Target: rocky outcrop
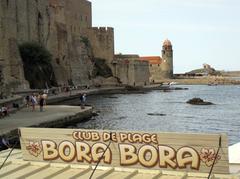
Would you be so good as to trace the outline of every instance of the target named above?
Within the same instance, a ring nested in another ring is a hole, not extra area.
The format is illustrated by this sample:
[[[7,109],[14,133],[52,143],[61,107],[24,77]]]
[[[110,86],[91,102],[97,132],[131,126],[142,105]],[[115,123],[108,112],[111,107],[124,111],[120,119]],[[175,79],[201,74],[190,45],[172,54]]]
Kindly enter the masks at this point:
[[[152,116],[166,116],[166,114],[158,113],[147,113],[147,115]]]
[[[213,103],[212,102],[208,102],[203,100],[200,98],[192,98],[194,99],[189,99],[191,100],[187,101],[188,104],[195,105],[213,105]]]

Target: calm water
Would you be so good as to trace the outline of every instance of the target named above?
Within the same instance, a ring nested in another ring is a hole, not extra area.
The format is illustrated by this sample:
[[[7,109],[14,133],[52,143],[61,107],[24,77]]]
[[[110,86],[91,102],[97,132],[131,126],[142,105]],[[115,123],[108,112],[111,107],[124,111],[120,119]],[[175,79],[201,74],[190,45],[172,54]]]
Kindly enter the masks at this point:
[[[200,133],[204,132],[217,133],[225,132],[229,135],[229,144],[240,142],[240,86],[183,86],[189,88],[189,90],[167,92],[155,91],[149,92],[145,94],[121,94],[97,96],[89,96],[86,103],[93,105],[95,109],[100,111],[100,115],[89,121],[78,124],[79,128],[99,129],[118,130],[130,130],[153,131],[195,132]],[[192,97],[199,97],[205,100],[210,101],[216,104],[211,106],[194,106],[184,103]],[[161,113],[167,116],[150,116],[146,113]],[[71,101],[72,105],[78,103],[78,101]]]

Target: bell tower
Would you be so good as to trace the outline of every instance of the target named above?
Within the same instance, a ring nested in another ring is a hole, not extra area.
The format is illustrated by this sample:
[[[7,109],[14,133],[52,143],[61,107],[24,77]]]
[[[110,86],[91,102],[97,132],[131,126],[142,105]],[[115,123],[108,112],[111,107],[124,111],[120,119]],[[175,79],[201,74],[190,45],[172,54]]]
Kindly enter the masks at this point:
[[[161,65],[162,77],[165,78],[173,78],[173,54],[172,45],[170,41],[171,40],[166,39],[163,44],[162,49],[162,60],[163,60]]]

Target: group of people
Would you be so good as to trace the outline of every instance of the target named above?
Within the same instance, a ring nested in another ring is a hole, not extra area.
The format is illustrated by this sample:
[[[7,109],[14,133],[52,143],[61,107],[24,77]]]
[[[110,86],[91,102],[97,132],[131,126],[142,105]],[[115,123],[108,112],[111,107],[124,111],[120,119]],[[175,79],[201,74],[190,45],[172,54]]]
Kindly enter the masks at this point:
[[[9,114],[8,106],[7,108],[4,104],[0,109],[0,118],[10,115]]]
[[[41,112],[43,112],[44,105],[46,105],[47,94],[43,93],[39,93],[38,95],[34,94],[30,95],[31,96],[27,95],[25,98],[27,108],[28,107],[32,106],[30,107],[32,107],[32,111],[35,111],[36,109],[36,107],[39,103],[40,111]]]

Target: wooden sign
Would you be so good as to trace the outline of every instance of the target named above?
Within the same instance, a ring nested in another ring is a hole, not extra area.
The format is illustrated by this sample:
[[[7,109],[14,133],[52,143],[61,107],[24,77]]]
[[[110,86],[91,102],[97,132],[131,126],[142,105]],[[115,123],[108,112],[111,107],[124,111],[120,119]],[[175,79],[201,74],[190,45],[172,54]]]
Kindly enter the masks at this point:
[[[100,161],[100,166],[122,167],[133,168],[139,168],[163,170],[185,171],[188,172],[204,172],[208,173],[213,165],[214,163],[213,173],[224,174],[229,174],[228,149],[227,135],[223,134],[192,134],[170,133],[129,132],[123,131],[101,131],[93,130],[71,129],[50,129],[28,128],[20,128],[20,138],[23,155],[24,160],[33,161],[59,162],[80,164],[83,165],[95,165]]]

